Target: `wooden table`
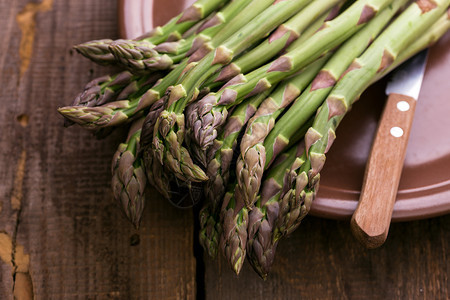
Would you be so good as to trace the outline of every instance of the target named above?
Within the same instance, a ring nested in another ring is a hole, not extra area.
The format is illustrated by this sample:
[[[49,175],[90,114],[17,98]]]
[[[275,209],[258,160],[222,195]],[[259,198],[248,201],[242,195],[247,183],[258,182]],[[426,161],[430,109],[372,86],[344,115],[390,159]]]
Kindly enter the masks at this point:
[[[84,1],[76,0],[58,1],[46,0],[30,2],[24,0],[6,1],[0,1],[0,83],[2,88],[0,105],[0,299],[28,299],[34,294],[36,299],[178,299],[342,299],[449,299],[450,244],[450,215],[421,221],[393,224],[386,244],[378,250],[366,250],[357,243],[350,233],[348,221],[336,221],[308,217],[297,232],[280,244],[272,273],[265,283],[246,265],[238,278],[233,274],[223,260],[213,261],[204,257],[195,240],[193,212],[177,210],[154,193],[150,193],[141,228],[137,231],[126,221],[113,200],[110,188],[110,163],[112,155],[126,132],[119,130],[104,140],[97,141],[88,133],[77,127],[64,129],[56,108],[70,102],[88,80],[106,73],[108,69],[94,65],[71,50],[71,45],[98,38],[117,38],[117,2],[109,0]]]

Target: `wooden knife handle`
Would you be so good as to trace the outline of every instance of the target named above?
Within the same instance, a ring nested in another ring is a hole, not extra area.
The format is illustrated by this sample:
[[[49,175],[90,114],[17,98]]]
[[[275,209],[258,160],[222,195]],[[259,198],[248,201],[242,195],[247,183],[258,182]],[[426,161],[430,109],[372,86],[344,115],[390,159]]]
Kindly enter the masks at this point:
[[[378,128],[372,147],[366,167],[364,179],[360,199],[358,205],[351,219],[351,228],[354,235],[360,242],[368,248],[375,248],[381,246],[386,240],[389,228],[403,165],[412,122],[415,110],[416,100],[408,96],[392,93],[388,98]]]

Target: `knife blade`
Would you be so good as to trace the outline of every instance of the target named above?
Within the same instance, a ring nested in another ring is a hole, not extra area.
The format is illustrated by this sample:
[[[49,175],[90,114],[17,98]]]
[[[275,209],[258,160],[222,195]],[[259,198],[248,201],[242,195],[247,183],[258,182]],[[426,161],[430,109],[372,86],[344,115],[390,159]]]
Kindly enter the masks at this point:
[[[385,241],[388,234],[402,170],[411,127],[424,75],[426,65],[428,50],[424,50],[401,65],[393,74],[387,84],[386,91],[388,98],[383,113],[379,122],[378,127],[367,163],[359,202],[351,220],[351,228],[354,235],[366,248],[375,248],[381,246]]]

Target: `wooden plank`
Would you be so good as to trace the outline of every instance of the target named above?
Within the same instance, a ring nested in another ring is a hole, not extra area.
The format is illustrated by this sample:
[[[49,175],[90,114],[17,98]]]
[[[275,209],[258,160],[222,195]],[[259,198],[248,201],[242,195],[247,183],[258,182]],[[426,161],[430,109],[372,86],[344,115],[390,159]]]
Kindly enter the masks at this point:
[[[153,298],[158,299],[191,299],[195,297],[195,259],[193,253],[193,235],[192,212],[176,210],[153,191],[148,192],[149,197],[140,230],[135,230],[120,212],[112,197],[110,186],[110,162],[113,154],[126,132],[119,130],[104,140],[97,141],[90,134],[77,127],[64,129],[56,108],[68,103],[90,79],[112,70],[97,66],[70,51],[72,45],[89,40],[103,38],[117,38],[117,1],[50,1],[34,2],[23,26],[33,35],[29,66],[20,68],[24,57],[19,50],[21,33],[16,17],[27,6],[27,0],[3,1],[0,5],[0,24],[4,30],[0,39],[0,83],[2,87],[0,117],[0,181],[0,197],[2,204],[0,215],[0,230],[5,231],[17,245],[23,245],[24,256],[29,255],[29,272],[15,273],[16,283],[13,279],[13,269],[6,263],[0,262],[0,299],[10,299],[14,288],[16,293],[32,291],[37,299],[102,299],[106,298],[129,299]],[[14,209],[11,199],[18,195],[20,205]],[[32,290],[27,278],[21,279],[25,273],[32,278]]]
[[[352,235],[348,221],[337,221],[308,217],[296,232],[289,238],[279,243],[273,269],[266,282],[259,278],[247,262],[238,278],[222,258],[217,262],[205,258],[206,271],[205,275],[206,299],[386,299],[450,299],[449,283],[450,265],[448,257],[450,246],[450,215],[447,216],[414,222],[392,224],[387,242],[380,249],[368,250],[361,246]]]

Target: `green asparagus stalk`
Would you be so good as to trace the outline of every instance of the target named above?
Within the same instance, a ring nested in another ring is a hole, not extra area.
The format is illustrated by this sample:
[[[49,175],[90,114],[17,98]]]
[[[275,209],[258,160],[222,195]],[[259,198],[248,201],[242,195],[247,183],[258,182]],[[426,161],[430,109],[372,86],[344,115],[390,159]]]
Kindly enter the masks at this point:
[[[384,9],[363,28],[342,45],[327,63],[314,80],[301,96],[297,99],[290,109],[277,122],[266,138],[263,145],[265,152],[264,164],[269,166],[274,157],[284,149],[289,142],[290,137],[295,134],[296,130],[309,119],[323,102],[336,83],[355,58],[359,56],[384,28],[402,6],[406,4],[407,0],[395,0],[392,4]]]
[[[258,108],[271,92],[271,88],[264,93],[251,97],[239,105],[233,112],[219,137],[214,141],[213,146],[208,150],[209,164],[208,162],[207,172],[209,179],[205,187],[205,192],[207,200],[213,203],[218,203],[225,193],[225,191],[228,181],[230,167],[235,149],[238,144],[237,142],[239,134],[244,128],[250,118],[254,115]]]
[[[88,106],[90,107],[100,105],[109,102],[113,101],[116,97],[117,90],[119,90],[129,84],[133,79],[133,75],[126,71],[110,76],[110,75],[101,76],[91,81],[85,86],[83,91],[79,94],[75,98],[72,103],[73,106]],[[64,123],[64,127],[69,127],[75,123],[65,118]]]
[[[313,124],[305,135],[305,151],[303,157],[305,161],[297,172],[299,178],[301,178],[303,189],[295,188],[295,194],[312,194],[312,200],[317,189],[317,184],[320,177],[320,172],[325,162],[325,155],[330,148],[335,138],[335,130],[353,103],[374,79],[382,76],[385,70],[389,68],[402,51],[413,45],[414,39],[421,35],[441,17],[450,4],[450,0],[433,1],[433,6],[424,6],[422,1],[417,1],[412,4],[376,39],[362,55],[353,62],[328,96],[326,100],[319,109]],[[284,232],[289,233],[289,231],[281,226],[280,235]],[[295,222],[291,223],[295,228]]]
[[[101,39],[99,40],[94,40],[77,45],[73,47],[76,51],[92,61],[98,64],[103,65],[111,65],[116,63],[116,59],[109,49],[109,45],[114,41],[110,39]]]
[[[212,207],[212,203],[206,202],[200,211],[199,216],[200,229],[199,232],[199,241],[201,245],[211,258],[215,258],[217,255],[219,245],[220,237],[222,233],[222,229],[219,218],[215,212]]]
[[[200,232],[199,236],[201,244],[211,257],[215,257],[217,253],[219,238],[221,233],[220,212],[223,197],[224,197],[230,174],[230,168],[233,157],[233,153],[237,145],[237,140],[240,133],[249,119],[256,111],[258,107],[271,91],[270,89],[264,93],[252,97],[246,100],[234,110],[220,137],[214,141],[214,146],[208,152],[208,161],[207,174],[209,178],[206,183],[204,191],[206,198],[205,204],[200,213]]]
[[[220,127],[226,118],[227,110],[238,104],[249,95],[255,94],[261,92],[285,78],[294,74],[313,61],[322,55],[340,44],[363,27],[369,21],[382,9],[392,1],[386,0],[359,0],[336,18],[325,23],[322,29],[308,39],[298,48],[293,49],[274,61],[259,68],[249,74],[252,79],[248,81],[247,76],[242,76],[242,84],[230,86],[216,93],[211,93],[203,98],[208,105],[209,111],[205,109],[203,118],[216,120],[211,127]],[[208,132],[215,132],[213,128]],[[210,140],[204,136],[203,140]],[[210,116],[205,116],[208,112]]]
[[[142,127],[141,138],[141,149],[147,177],[150,184],[165,198],[170,201],[170,203],[179,208],[188,208],[193,206],[199,201],[201,197],[199,197],[201,187],[190,182],[178,181],[176,177],[171,173],[157,160],[155,158],[152,147],[152,131],[157,117],[164,107],[163,98],[153,104],[148,115],[146,117]]]
[[[158,116],[164,108],[164,103],[163,99],[160,99],[151,106],[142,126],[140,144],[145,167],[146,174],[149,182],[161,195],[172,203],[175,207],[187,208],[192,206],[200,200],[198,196],[202,187],[190,182],[182,181],[181,182],[158,161],[155,157],[152,146],[152,141],[154,125]]]
[[[98,64],[103,65],[113,65],[117,63],[117,60],[110,48],[110,45],[115,41],[110,39],[101,39],[99,40],[94,40],[77,45],[73,47],[76,51],[85,57]]]
[[[284,84],[279,85],[275,92],[267,99],[262,104],[254,116],[248,123],[247,128],[240,145],[240,155],[237,162],[236,173],[238,186],[237,188],[241,190],[240,194],[244,196],[243,202],[250,210],[256,200],[259,189],[265,165],[265,150],[263,146],[263,141],[273,127],[277,118],[290,103],[298,97],[316,75],[328,59],[330,55],[325,55],[299,73]]]
[[[239,274],[244,262],[246,253],[248,218],[248,210],[244,205],[244,203],[238,200],[231,189],[225,196],[223,200],[223,204],[221,214],[222,233],[220,237],[220,247],[223,254],[233,270],[237,274]]]
[[[138,155],[139,151],[139,140],[141,131],[141,127],[144,119],[142,118],[133,123],[130,129],[128,137],[125,143],[120,144],[112,160],[112,188],[115,199],[121,203],[123,210],[130,221],[138,228],[145,204],[145,197],[144,193],[147,180],[143,168],[142,158]]]
[[[382,72],[377,75],[372,81],[370,85],[374,83],[382,78],[404,62],[421,51],[435,44],[444,34],[450,30],[450,11],[447,9],[447,14],[443,14],[424,34],[419,37],[410,45],[406,49],[402,50],[398,56],[391,65]]]
[[[168,100],[167,109],[162,113],[156,125],[157,129],[154,135],[154,142],[155,150],[160,158],[169,153],[170,157],[178,159],[183,151],[182,145],[184,138],[185,121],[183,112],[187,104],[195,99],[199,92],[198,88],[206,79],[223,65],[232,60],[233,56],[239,54],[261,38],[269,31],[294,14],[305,4],[306,0],[287,0],[280,2],[276,1],[273,5],[269,7],[231,37],[214,51],[205,56],[197,65],[188,72],[188,76],[170,89]],[[172,161],[168,166],[175,172],[181,170],[177,161]],[[204,180],[204,176],[196,178],[189,178],[191,172],[186,173],[182,172],[181,176],[187,176],[190,180],[195,181]],[[248,37],[242,40],[242,36]]]
[[[135,73],[144,73],[145,71],[166,70],[173,66],[174,62],[172,58],[167,54],[160,54],[152,43],[145,41],[140,41],[124,40],[120,39],[109,44],[109,49],[116,59],[117,63]]]
[[[156,45],[160,44],[166,41],[178,40],[183,36],[181,35],[197,23],[206,17],[212,12],[227,2],[229,0],[198,0],[179,15],[173,18],[163,26],[156,27],[148,33],[135,40],[152,48]],[[109,46],[115,41],[108,39],[104,39],[102,40],[96,40],[81,44],[74,47],[79,53],[97,63],[102,64],[115,64],[117,61]]]

